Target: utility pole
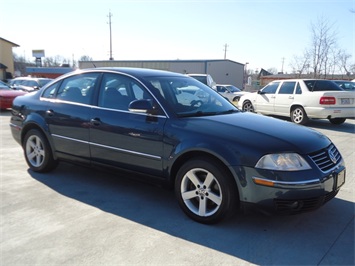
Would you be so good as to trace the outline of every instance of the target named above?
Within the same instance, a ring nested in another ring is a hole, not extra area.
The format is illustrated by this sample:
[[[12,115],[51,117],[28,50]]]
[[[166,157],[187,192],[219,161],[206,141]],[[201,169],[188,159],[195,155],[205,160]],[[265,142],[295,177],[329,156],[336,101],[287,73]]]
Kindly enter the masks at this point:
[[[226,59],[227,48],[228,46],[226,43],[224,46],[224,59]]]
[[[112,36],[111,23],[112,25],[111,21],[111,17],[113,16],[110,10],[108,17],[109,17],[109,21],[108,25],[109,23],[110,37],[110,56],[109,60],[113,60],[112,53]]]
[[[285,59],[283,56],[282,61],[282,65],[281,72],[283,75],[284,63]]]

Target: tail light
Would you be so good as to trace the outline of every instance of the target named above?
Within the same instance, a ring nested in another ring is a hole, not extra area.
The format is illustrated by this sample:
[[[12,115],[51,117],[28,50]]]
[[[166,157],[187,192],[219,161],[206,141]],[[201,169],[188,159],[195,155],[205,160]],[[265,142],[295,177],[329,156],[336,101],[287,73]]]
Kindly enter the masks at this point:
[[[332,105],[336,104],[336,98],[334,97],[321,97],[319,103],[323,105]]]

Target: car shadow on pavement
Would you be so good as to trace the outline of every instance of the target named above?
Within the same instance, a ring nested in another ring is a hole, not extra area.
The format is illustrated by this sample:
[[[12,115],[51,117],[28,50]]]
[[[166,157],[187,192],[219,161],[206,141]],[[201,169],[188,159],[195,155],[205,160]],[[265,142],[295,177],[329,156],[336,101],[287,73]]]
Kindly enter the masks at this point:
[[[242,214],[216,225],[205,225],[194,222],[185,216],[178,206],[173,191],[135,180],[125,173],[112,174],[69,164],[61,163],[56,170],[48,174],[41,174],[29,171],[32,177],[62,195],[101,210],[132,221],[184,240],[230,255],[254,264],[293,265],[325,265],[329,264],[350,265],[354,263],[354,203],[336,198],[329,202],[319,210],[303,214],[288,216],[269,216],[257,213]]]

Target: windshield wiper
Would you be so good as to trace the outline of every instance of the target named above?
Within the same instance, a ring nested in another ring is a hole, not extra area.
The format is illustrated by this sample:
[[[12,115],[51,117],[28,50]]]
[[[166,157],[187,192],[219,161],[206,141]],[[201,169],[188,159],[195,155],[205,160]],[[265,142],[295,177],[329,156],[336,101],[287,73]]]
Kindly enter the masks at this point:
[[[236,109],[235,109],[231,109],[229,110],[223,111],[216,114],[227,114],[236,113],[240,111]]]

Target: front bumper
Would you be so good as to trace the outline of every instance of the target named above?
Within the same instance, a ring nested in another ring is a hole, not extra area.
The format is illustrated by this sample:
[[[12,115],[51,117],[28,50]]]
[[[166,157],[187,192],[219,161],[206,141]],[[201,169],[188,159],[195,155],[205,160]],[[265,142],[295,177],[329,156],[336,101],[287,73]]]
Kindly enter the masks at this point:
[[[313,170],[289,173],[272,171],[258,171],[252,168],[243,168],[243,171],[238,174],[239,181],[238,186],[240,194],[240,201],[243,206],[251,205],[265,212],[270,213],[290,214],[311,211],[318,208],[336,196],[340,188],[345,182],[346,170],[344,164],[339,164],[336,169],[319,175],[319,171]],[[319,177],[315,178],[314,178],[316,171]],[[303,177],[303,181],[296,181],[301,179]],[[244,172],[243,176],[239,175]],[[270,178],[272,176],[275,178]]]

